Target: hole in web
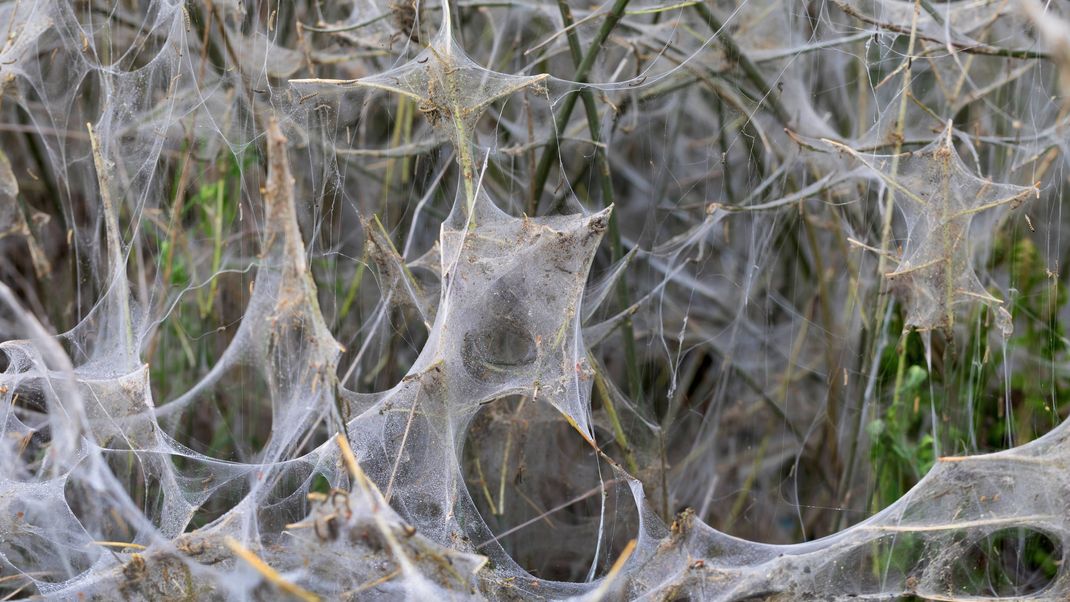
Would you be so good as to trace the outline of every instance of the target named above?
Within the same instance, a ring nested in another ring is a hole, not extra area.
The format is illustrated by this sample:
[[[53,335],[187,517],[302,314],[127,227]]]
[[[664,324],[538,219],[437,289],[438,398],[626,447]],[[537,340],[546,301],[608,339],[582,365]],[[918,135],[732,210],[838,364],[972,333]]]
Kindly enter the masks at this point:
[[[217,476],[207,472],[204,476],[199,478],[199,490],[211,490],[212,492],[207,499],[197,506],[186,527],[186,532],[190,532],[201,528],[210,525],[236,506],[249,494],[250,488],[247,478],[239,477],[221,482]]]
[[[310,481],[308,491],[318,493],[325,494],[329,493],[332,488],[329,480],[323,473],[314,473]]]
[[[19,477],[25,476],[41,468],[52,440],[52,430],[47,415],[48,406],[46,396],[41,387],[39,379],[33,379],[0,397],[0,401],[11,406],[14,412],[14,417],[8,427],[22,471],[13,471],[14,476]],[[19,428],[15,428],[14,420],[18,420]]]
[[[83,552],[68,549],[58,554],[56,541],[34,532],[21,533],[17,541],[13,541],[0,543],[0,552],[10,564],[27,573],[32,573],[41,581],[52,583],[60,583],[88,569],[92,562],[91,557]],[[33,590],[23,590],[19,593],[28,594]],[[60,534],[52,534],[59,538]],[[21,580],[20,585],[26,582]]]
[[[339,378],[349,375],[341,384],[354,391],[362,393],[382,392],[392,389],[410,369],[427,340],[428,331],[415,308],[404,305],[382,308],[378,305],[382,295],[388,294],[374,285],[376,280],[365,273],[359,285],[360,292],[349,299],[333,299],[333,319],[336,324],[335,335],[345,348],[339,360]],[[413,269],[412,274],[418,278],[422,285],[430,282],[426,270]],[[329,290],[326,282],[320,285],[320,291]],[[342,291],[343,296],[350,291]]]
[[[153,396],[157,400],[170,400],[191,388],[222,355],[238,330],[248,305],[254,273],[223,272],[216,275],[210,283],[184,294],[175,308],[160,325],[153,338],[149,340],[145,353],[149,355]],[[204,266],[193,266],[182,251],[178,249],[173,256],[172,265],[162,267],[172,286],[178,288],[201,279]]]
[[[274,470],[265,485],[269,489],[258,505],[258,527],[268,532],[282,532],[287,524],[298,522],[308,515],[309,507],[307,493],[312,490],[316,477],[323,478],[319,473],[312,473],[312,465],[301,463],[289,466],[281,466]]]
[[[626,483],[616,480],[609,465],[599,461],[591,448],[556,410],[542,402],[518,395],[497,399],[480,410],[468,430],[463,457],[463,472],[468,491],[483,519],[506,553],[522,567],[536,577],[557,581],[585,581],[594,564],[594,577],[604,575],[627,543],[636,533],[638,518],[631,492]]]
[[[67,480],[64,491],[65,499],[73,514],[94,540],[116,542],[136,542],[139,532],[112,507],[113,502],[100,494],[97,484],[85,481],[73,475]],[[142,456],[132,451],[105,451],[104,456],[108,468],[134,504],[148,519],[158,526],[164,518],[161,513],[166,493],[152,467],[145,463],[160,459],[151,455]],[[85,471],[83,466],[81,470],[76,467],[74,475]]]
[[[417,282],[419,286],[429,298],[436,299],[440,296],[441,282],[437,273],[424,266],[410,266],[411,273]]]
[[[377,353],[365,352],[364,357],[364,372],[359,379],[351,379],[349,383],[359,392],[377,392],[389,390],[395,386],[414,363],[427,339],[427,330],[421,321],[418,314],[410,308],[393,308],[389,310],[389,327],[381,331],[386,337],[378,337],[369,350],[379,349]],[[353,349],[348,349],[341,365],[348,366],[350,358],[355,356],[359,351],[359,346],[355,345]]]
[[[965,550],[948,573],[947,589],[956,595],[1006,598],[1038,594],[1055,581],[1063,561],[1063,547],[1048,534],[1029,528],[1009,528],[996,531],[965,546]]]
[[[37,492],[19,487],[6,490],[2,505],[3,517],[0,521],[0,530],[5,536],[0,539],[0,570],[11,565],[21,572],[32,574],[36,579],[49,583],[60,583],[89,569],[95,556],[84,548],[85,542],[75,518],[67,510],[62,499],[57,496],[50,495],[54,490],[41,490]]]
[[[272,396],[270,388],[255,368],[238,364],[226,371],[213,386],[202,392],[180,412],[161,420],[161,425],[176,441],[189,448],[212,458],[229,461],[250,462],[255,460],[272,435]]]
[[[800,378],[790,390],[789,402],[781,412],[747,383],[754,372],[750,366],[725,365],[722,357],[705,352],[688,359],[697,374],[725,375],[717,378],[697,379],[684,393],[691,412],[678,419],[678,434],[670,440],[667,451],[669,466],[695,476],[671,482],[676,511],[692,506],[703,521],[724,532],[747,540],[775,544],[799,543],[833,533],[870,515],[868,510],[853,496],[854,506],[836,499],[836,488],[843,471],[828,459],[833,445],[825,438],[827,431],[823,420],[810,438],[797,426],[821,409],[818,404],[796,393],[808,384]],[[719,428],[734,435],[713,440],[705,454],[689,456],[696,448],[694,442],[705,440],[701,419],[714,403],[720,403]],[[716,389],[722,379],[727,380],[723,401],[718,401]],[[775,383],[762,389],[777,391]],[[695,463],[689,470],[682,470],[687,463]]]

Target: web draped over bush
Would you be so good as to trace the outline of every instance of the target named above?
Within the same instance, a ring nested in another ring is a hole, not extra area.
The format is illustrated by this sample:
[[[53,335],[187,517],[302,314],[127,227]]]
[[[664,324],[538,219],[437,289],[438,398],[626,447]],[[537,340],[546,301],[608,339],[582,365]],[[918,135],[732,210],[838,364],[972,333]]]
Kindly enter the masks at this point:
[[[1070,26],[1065,5],[998,1],[656,2],[248,2],[225,0],[5,0],[0,3],[0,504],[0,596],[69,599],[775,599],[1065,599],[1070,591],[1063,555],[1070,544],[1070,437],[1059,402],[1066,390],[1062,218],[1070,156]]]

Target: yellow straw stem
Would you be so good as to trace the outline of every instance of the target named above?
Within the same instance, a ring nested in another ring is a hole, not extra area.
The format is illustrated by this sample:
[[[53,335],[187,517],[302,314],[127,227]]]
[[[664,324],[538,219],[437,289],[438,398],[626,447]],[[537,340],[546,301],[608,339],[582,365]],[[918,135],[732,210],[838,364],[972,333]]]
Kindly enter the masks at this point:
[[[227,547],[235,554],[251,566],[277,588],[293,596],[306,602],[319,602],[320,598],[316,595],[285,579],[275,570],[262,560],[254,553],[236,540],[228,536],[223,540]]]

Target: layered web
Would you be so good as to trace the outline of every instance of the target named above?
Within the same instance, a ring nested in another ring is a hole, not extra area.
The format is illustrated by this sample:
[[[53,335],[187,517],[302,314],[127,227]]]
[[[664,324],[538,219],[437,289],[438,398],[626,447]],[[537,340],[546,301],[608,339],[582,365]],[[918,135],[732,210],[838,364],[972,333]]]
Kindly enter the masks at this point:
[[[881,2],[542,3],[6,1],[0,4],[0,350],[0,594],[67,599],[529,599],[1061,599],[1070,594],[1062,559],[1070,540],[1067,432],[1057,394],[1065,383],[1060,261],[1068,127],[1066,13],[1042,4]],[[890,447],[916,471],[898,500],[877,501],[888,481],[874,451]],[[929,439],[910,447],[893,421],[904,414]],[[1039,389],[1034,413],[1016,412],[1014,398]]]

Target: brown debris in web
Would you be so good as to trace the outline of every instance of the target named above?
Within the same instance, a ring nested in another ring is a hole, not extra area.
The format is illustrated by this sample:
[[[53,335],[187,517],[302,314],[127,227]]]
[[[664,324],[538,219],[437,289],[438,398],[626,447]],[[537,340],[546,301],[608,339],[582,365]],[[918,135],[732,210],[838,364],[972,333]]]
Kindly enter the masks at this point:
[[[943,134],[924,148],[898,155],[865,155],[844,144],[830,140],[824,142],[852,156],[864,165],[892,190],[897,208],[906,222],[907,234],[896,268],[884,275],[903,298],[907,309],[907,326],[925,330],[953,327],[954,307],[959,303],[980,302],[996,309],[1003,303],[981,285],[973,266],[971,223],[980,214],[1005,208],[1014,209],[1030,197],[1039,196],[1039,188],[992,182],[977,175],[961,160],[952,142],[953,129],[949,123]]]

